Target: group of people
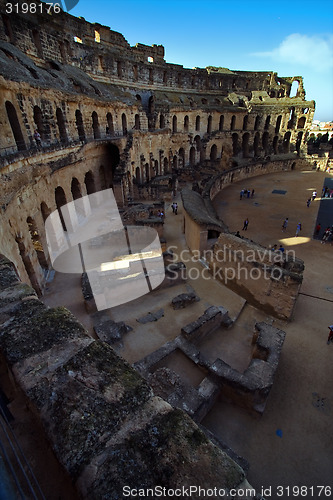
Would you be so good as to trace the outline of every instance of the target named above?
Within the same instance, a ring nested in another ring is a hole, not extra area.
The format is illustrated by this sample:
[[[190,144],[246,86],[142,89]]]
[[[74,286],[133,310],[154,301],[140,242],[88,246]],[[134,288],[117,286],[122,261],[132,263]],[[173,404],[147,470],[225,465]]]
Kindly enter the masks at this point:
[[[288,224],[289,220],[288,216],[287,218],[285,218],[282,224],[282,232],[285,232],[287,229]],[[296,232],[295,236],[297,237],[302,229],[302,225],[301,222],[299,222],[296,227]]]
[[[252,191],[251,191],[247,189],[242,189],[240,192],[240,199],[241,201],[243,197],[250,198],[250,197],[253,198],[254,196],[255,191],[253,188]]]

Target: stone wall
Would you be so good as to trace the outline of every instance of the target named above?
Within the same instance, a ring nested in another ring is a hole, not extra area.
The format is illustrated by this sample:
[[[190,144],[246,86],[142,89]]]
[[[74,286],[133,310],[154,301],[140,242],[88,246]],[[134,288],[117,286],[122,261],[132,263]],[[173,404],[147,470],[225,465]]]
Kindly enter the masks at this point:
[[[82,499],[119,498],[124,494],[123,488],[178,488],[196,485],[205,488],[217,487],[223,489],[237,488],[246,484],[244,471],[220,449],[209,441],[204,434],[184,412],[173,408],[159,397],[154,396],[150,387],[133,368],[117,356],[109,345],[90,338],[75,318],[64,308],[49,309],[37,299],[33,290],[19,281],[12,265],[7,259],[0,257],[0,350],[6,361],[13,380],[25,393],[30,409],[41,422],[52,447],[59,461],[70,476]],[[225,498],[225,494],[221,493],[215,498]],[[195,499],[200,497],[194,493],[191,498]]]
[[[218,240],[213,249],[213,256],[209,263],[211,272],[214,278],[219,280],[227,286],[246,299],[249,303],[273,316],[286,320],[291,319],[303,278],[304,262],[292,254],[270,251],[248,240],[226,233],[221,233]]]

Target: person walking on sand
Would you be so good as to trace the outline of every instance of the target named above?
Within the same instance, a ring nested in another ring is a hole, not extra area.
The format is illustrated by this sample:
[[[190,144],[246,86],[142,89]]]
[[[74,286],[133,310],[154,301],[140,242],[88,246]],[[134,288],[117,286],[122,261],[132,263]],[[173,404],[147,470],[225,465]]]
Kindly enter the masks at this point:
[[[283,223],[282,226],[282,231],[285,232],[287,228],[288,222],[288,218],[286,218]]]
[[[310,197],[307,201],[307,207],[309,208],[311,203],[311,199]]]
[[[247,217],[244,222],[242,230],[247,230],[249,222],[249,220]]]
[[[299,234],[299,233],[302,229],[302,228],[300,221],[297,225],[296,232],[295,236],[297,237]]]

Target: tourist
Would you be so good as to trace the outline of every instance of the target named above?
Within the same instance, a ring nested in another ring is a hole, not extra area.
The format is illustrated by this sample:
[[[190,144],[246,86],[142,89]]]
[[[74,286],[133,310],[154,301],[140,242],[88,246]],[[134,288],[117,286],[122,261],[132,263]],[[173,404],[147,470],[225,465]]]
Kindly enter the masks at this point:
[[[302,227],[300,221],[297,225],[296,229],[296,233],[295,236],[297,237],[302,229]]]
[[[310,207],[311,202],[311,198],[308,199],[306,205],[307,203],[307,207]]]
[[[328,344],[332,341],[333,337],[333,325],[331,325],[327,328],[329,329],[329,333],[327,343]]]
[[[41,136],[37,129],[35,129],[34,134],[34,138],[38,149],[40,149],[42,147]]]
[[[314,201],[317,195],[317,191],[315,189],[312,194],[312,200]]]
[[[244,222],[242,230],[247,230],[249,222],[249,220],[247,217]]]
[[[282,253],[284,253],[285,249],[282,245],[281,243],[280,246],[278,250]]]
[[[110,135],[110,130],[108,126],[106,126],[106,135]]]
[[[177,202],[173,205],[175,205],[174,210],[174,214],[177,215],[178,211],[178,206]]]
[[[255,197],[254,196],[255,191],[256,190],[252,189],[251,198]]]
[[[243,188],[240,192],[240,200],[242,200],[244,194],[244,190]]]
[[[288,222],[288,218],[285,218],[285,219],[282,225],[282,231],[285,232],[287,228]]]
[[[331,234],[331,230],[330,227],[327,227],[323,235],[322,239],[321,244],[325,244],[328,240]]]
[[[318,236],[321,229],[321,225],[320,222],[316,225],[315,230],[315,236]]]
[[[175,212],[175,203],[174,201],[171,205],[171,207],[174,214]]]

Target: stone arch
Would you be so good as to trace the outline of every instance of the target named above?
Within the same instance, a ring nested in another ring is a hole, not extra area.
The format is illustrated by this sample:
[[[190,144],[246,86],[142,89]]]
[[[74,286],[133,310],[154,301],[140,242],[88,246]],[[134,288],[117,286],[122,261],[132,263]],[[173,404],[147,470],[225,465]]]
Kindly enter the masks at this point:
[[[77,178],[73,177],[71,183],[71,191],[73,200],[75,200],[81,198],[82,196],[80,184]]]
[[[211,161],[215,161],[217,158],[217,147],[214,143],[211,147],[210,154],[210,159]]]
[[[277,117],[275,129],[275,133],[278,134],[280,130],[282,118],[282,115],[280,115]]]
[[[177,132],[177,118],[174,114],[172,121],[172,132],[175,133]]]
[[[110,135],[114,135],[114,126],[112,114],[109,111],[106,115],[108,130],[109,128],[109,133]]]
[[[263,134],[262,139],[262,146],[265,154],[269,153],[268,152],[269,140],[269,134],[266,130]]]
[[[168,158],[166,157],[164,157],[163,164],[163,173],[166,174],[169,170],[169,165]]]
[[[100,128],[99,124],[98,115],[96,111],[93,111],[92,116],[92,123],[93,133],[94,139],[100,139],[101,135],[100,134]]]
[[[199,114],[196,118],[195,126],[195,130],[198,131],[200,131],[200,117]]]
[[[196,158],[196,151],[194,146],[193,145],[190,149],[190,164],[191,166],[195,166]]]
[[[254,150],[254,156],[257,157],[260,155],[259,144],[260,140],[260,136],[258,132],[255,134],[253,146]]]
[[[234,114],[231,119],[230,129],[231,131],[235,130],[236,121],[236,117]]]
[[[187,114],[184,118],[184,132],[188,132],[189,130],[189,118]]]
[[[306,120],[306,117],[300,117],[298,121],[297,128],[304,128]]]
[[[84,181],[86,188],[87,196],[96,192],[96,189],[94,177],[94,176],[90,169],[85,175]]]
[[[238,136],[238,135],[239,134],[236,133],[232,134],[232,142],[233,152],[233,156],[237,156],[239,151]]]
[[[184,148],[180,148],[179,151],[179,168],[184,168],[185,166],[185,152]]]
[[[278,135],[274,136],[273,143],[273,148],[274,154],[278,154],[278,136],[276,136]]]
[[[159,164],[158,160],[155,160],[154,162],[154,166],[155,174],[156,176],[160,175],[160,171]]]
[[[57,186],[55,190],[55,200],[59,215],[62,225],[64,231],[67,231],[64,219],[62,214],[61,207],[67,204],[66,196],[64,191],[62,187],[61,186]]]
[[[165,127],[165,116],[162,114],[160,114],[159,124],[159,128],[162,129],[166,128]]]
[[[245,115],[243,119],[243,131],[246,131],[248,127],[248,117],[249,119],[248,115]]]
[[[270,124],[270,120],[271,118],[269,114],[266,118],[264,128],[264,130],[268,130]]]
[[[26,149],[26,145],[23,136],[20,124],[17,115],[16,110],[12,103],[10,101],[6,101],[5,105],[7,114],[12,131],[16,144],[18,151],[21,151]]]
[[[136,182],[139,186],[141,183],[141,174],[140,167],[136,167],[135,172],[135,176]]]
[[[296,143],[296,149],[298,156],[300,153],[301,144],[302,142],[303,132],[299,132],[297,136]]]
[[[219,131],[223,131],[224,123],[224,115],[221,115],[219,121]]]
[[[75,113],[76,123],[77,130],[79,138],[80,141],[85,142],[86,140],[85,132],[84,127],[82,115],[81,111],[78,108]]]
[[[249,138],[250,136],[248,132],[244,134],[242,138],[242,153],[244,158],[248,158],[250,156],[249,153]]]
[[[127,135],[127,118],[125,114],[126,113],[123,113],[121,118],[122,122],[122,129],[123,135]]]
[[[47,259],[45,255],[43,246],[40,237],[39,233],[38,228],[35,221],[32,217],[28,216],[26,220],[29,230],[29,231],[33,246],[36,252],[39,264],[43,270],[47,270],[49,266],[48,265]]]
[[[212,116],[210,115],[208,116],[207,125],[207,133],[211,133],[212,131]]]
[[[254,129],[255,131],[259,130],[260,125],[261,121],[261,116],[257,115],[255,120]]]
[[[51,213],[51,211],[45,202],[42,202],[40,206],[42,217],[44,222],[45,222],[47,218]]]
[[[33,109],[33,117],[36,128],[41,137],[42,140],[46,139],[45,138],[45,133],[43,123],[43,118],[42,113],[40,108],[36,105]]]
[[[289,152],[290,144],[291,132],[289,131],[285,133],[283,141],[283,153],[287,153]]]
[[[62,110],[59,108],[57,108],[56,111],[56,117],[58,129],[59,130],[60,140],[61,143],[66,144],[68,141],[67,133],[66,128],[64,116]]]

